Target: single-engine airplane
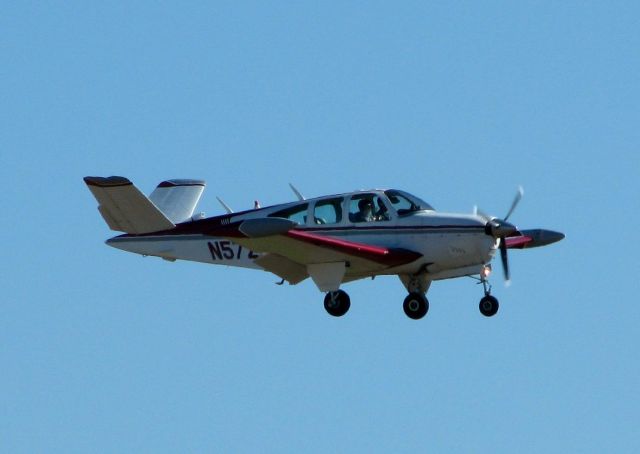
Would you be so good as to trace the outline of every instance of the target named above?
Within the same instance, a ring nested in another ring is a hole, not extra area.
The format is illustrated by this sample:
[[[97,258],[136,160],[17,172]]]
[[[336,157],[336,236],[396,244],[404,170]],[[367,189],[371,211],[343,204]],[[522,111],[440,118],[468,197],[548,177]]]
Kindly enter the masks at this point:
[[[499,250],[505,279],[510,280],[508,249],[523,249],[547,245],[564,239],[563,233],[541,229],[521,230],[507,221],[523,195],[521,187],[504,219],[492,217],[476,209],[470,214],[440,212],[421,199],[404,191],[392,189],[364,190],[306,199],[291,185],[298,201],[261,208],[257,200],[254,209],[235,212],[219,199],[227,214],[207,218],[193,213],[205,187],[205,181],[177,179],[164,181],[147,197],[125,177],[107,177],[84,177],[85,182],[99,203],[99,212],[112,230],[126,233],[106,240],[107,245],[145,256],[157,256],[169,261],[184,260],[265,270],[294,285],[310,277],[321,292],[326,292],[324,306],[329,315],[341,317],[350,309],[350,297],[340,288],[343,283],[379,275],[397,275],[408,292],[403,304],[404,313],[412,319],[419,319],[426,315],[430,305],[426,295],[432,281],[461,277],[473,277],[483,284],[484,294],[479,303],[480,312],[487,317],[495,315],[500,305],[492,294],[488,279],[494,254]]]

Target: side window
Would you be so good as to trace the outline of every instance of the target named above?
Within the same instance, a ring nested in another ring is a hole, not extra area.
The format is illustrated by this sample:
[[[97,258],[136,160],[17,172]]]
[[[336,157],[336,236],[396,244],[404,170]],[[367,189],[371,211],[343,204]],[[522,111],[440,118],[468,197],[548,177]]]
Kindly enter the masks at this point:
[[[399,194],[392,191],[387,191],[387,195],[390,201],[394,208],[400,216],[410,213],[416,210],[418,208],[412,202],[402,195]]]
[[[279,217],[288,219],[297,223],[301,225],[305,225],[307,221],[307,212],[308,204],[304,203],[306,204],[297,205],[293,207],[270,214],[269,217]]]
[[[325,200],[317,202],[314,209],[314,223],[318,225],[329,224],[335,224],[341,222],[342,218],[342,198],[337,198],[335,199]]]
[[[383,201],[382,198],[375,194],[359,194],[352,197],[349,203],[349,220],[354,223],[373,222],[385,221],[390,220],[390,218],[387,207]]]
[[[377,221],[387,221],[391,219],[387,204],[382,197],[376,195],[375,200],[375,206],[376,210],[375,215]]]

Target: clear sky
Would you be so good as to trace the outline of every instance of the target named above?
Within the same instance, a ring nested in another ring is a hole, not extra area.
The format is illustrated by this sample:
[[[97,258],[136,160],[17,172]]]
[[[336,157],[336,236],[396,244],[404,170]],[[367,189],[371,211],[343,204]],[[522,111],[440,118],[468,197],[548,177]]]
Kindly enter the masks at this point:
[[[3,182],[0,320],[0,452],[19,452],[639,452],[640,409],[638,229],[640,225],[640,9],[637,2],[192,2],[140,2],[7,2],[0,13],[0,176]],[[139,257],[103,245],[111,235],[81,177],[88,175],[126,175],[147,193],[166,178],[201,178],[209,182],[199,208],[211,215],[222,213],[217,194],[236,210],[292,200],[289,181],[309,197],[367,187],[397,187],[419,195],[440,210],[470,212],[474,204],[495,215],[505,214],[519,183],[526,189],[524,198],[511,220],[522,228],[548,228],[565,232],[567,239],[547,248],[511,252],[512,285],[506,288],[495,274],[494,293],[501,301],[500,314],[488,320],[477,311],[482,289],[469,279],[437,282],[429,289],[430,313],[421,321],[408,320],[401,308],[406,290],[392,277],[346,284],[353,307],[339,320],[325,314],[321,294],[310,281],[280,288],[269,273]]]

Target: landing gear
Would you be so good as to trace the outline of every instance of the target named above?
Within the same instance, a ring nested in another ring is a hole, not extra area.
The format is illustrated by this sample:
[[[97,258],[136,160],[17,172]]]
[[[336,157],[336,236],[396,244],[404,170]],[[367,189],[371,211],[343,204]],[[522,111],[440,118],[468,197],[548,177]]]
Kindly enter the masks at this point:
[[[425,316],[429,308],[429,304],[428,300],[425,295],[415,292],[411,292],[405,299],[403,304],[403,308],[406,315],[410,318],[415,320],[420,319]]]
[[[429,302],[425,295],[430,287],[431,281],[427,276],[426,267],[422,267],[417,273],[411,274],[402,274],[398,276],[409,293],[405,299],[403,305],[404,313],[410,318],[416,320],[423,318],[427,314],[429,307]]]
[[[485,295],[480,301],[479,305],[479,309],[482,314],[487,317],[491,317],[495,315],[499,309],[499,305],[498,300],[494,297],[490,295]]]
[[[480,301],[479,305],[479,309],[482,314],[487,317],[492,317],[498,312],[499,306],[498,300],[495,297],[491,296],[491,287],[488,283],[486,278],[488,274],[486,267],[480,275],[480,280],[483,286],[485,295]]]
[[[344,315],[349,310],[350,306],[350,299],[347,293],[342,290],[336,290],[338,291],[328,292],[324,299],[324,306],[327,312],[331,315],[335,317],[339,317]]]

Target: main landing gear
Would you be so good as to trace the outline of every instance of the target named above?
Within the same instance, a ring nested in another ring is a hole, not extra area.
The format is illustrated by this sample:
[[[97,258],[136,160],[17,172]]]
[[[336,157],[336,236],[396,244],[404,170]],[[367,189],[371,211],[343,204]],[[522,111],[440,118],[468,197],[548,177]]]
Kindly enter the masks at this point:
[[[342,290],[336,290],[338,291],[328,292],[324,299],[324,306],[327,312],[331,315],[335,317],[339,317],[344,315],[349,310],[350,306],[350,299],[347,293]]]
[[[410,318],[415,320],[420,319],[426,315],[429,308],[429,304],[428,300],[424,294],[416,292],[411,292],[405,299],[403,304],[403,308],[406,315]]]
[[[350,299],[347,293],[341,290],[326,293],[324,300],[324,306],[326,311],[331,315],[335,317],[340,317],[346,314],[350,307]],[[427,314],[429,307],[429,302],[424,294],[417,292],[412,292],[404,299],[403,307],[405,314],[410,318],[415,320],[420,319]]]

